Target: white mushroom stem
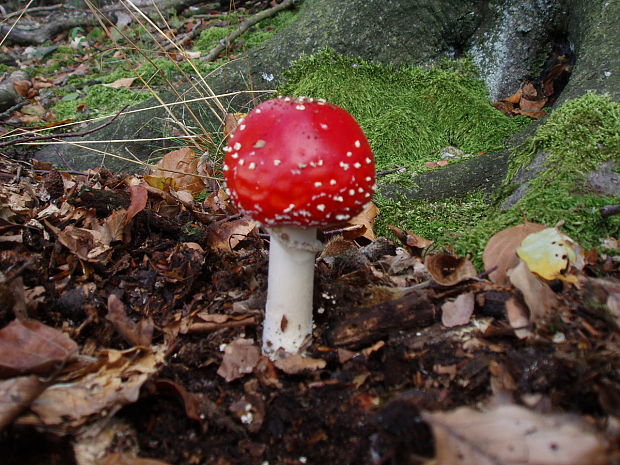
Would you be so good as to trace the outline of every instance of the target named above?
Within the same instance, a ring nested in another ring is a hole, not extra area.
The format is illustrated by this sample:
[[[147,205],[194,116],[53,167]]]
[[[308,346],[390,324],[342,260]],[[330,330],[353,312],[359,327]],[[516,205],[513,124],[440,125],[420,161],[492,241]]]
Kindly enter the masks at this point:
[[[263,334],[263,354],[275,359],[281,357],[282,353],[295,354],[304,350],[310,344],[313,324],[312,313],[314,270],[316,253],[321,250],[321,244],[316,238],[316,228],[302,229],[290,226],[271,227],[268,281],[268,289]]]

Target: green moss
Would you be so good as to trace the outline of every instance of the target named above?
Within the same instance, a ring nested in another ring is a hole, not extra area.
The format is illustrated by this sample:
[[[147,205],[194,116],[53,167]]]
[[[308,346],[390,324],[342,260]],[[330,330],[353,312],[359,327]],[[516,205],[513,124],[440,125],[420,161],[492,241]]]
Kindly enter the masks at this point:
[[[171,83],[174,85],[180,83],[187,84],[187,78],[183,75],[190,76],[195,76],[196,74],[190,62],[186,61],[176,64],[164,58],[157,58],[138,67],[138,72],[147,83],[151,86],[163,86],[168,87]],[[206,63],[194,59],[193,64],[203,77],[204,76],[215,69],[220,64],[212,62]]]
[[[489,209],[488,198],[482,193],[471,193],[461,198],[432,201],[413,201],[405,199],[393,200],[377,196],[374,201],[380,206],[381,212],[377,219],[374,231],[379,235],[389,236],[391,234],[387,226],[392,225],[410,230],[428,239],[435,241],[438,246],[446,248],[468,236],[470,230],[486,217]]]
[[[280,29],[290,24],[296,17],[296,11],[287,10],[276,15],[259,22],[239,38],[244,41],[244,48],[250,48],[259,45],[273,36]],[[199,37],[195,42],[193,47],[197,50],[207,52],[213,48],[229,34],[233,31],[244,18],[239,16],[234,16],[229,20],[230,26],[224,27],[211,27],[201,32]]]
[[[292,23],[297,16],[295,11],[288,10],[281,12],[275,16],[263,20],[251,29],[245,38],[245,47],[250,48],[256,46],[264,42],[273,36],[276,32]]]
[[[49,56],[44,59],[44,64],[30,68],[28,71],[31,76],[44,75],[50,75],[56,73],[56,72],[66,68],[74,67],[76,62],[76,56],[79,52],[67,46],[60,45]]]
[[[304,57],[297,61],[285,75],[286,82],[280,90],[283,95],[321,97],[346,109],[356,118],[365,132],[373,149],[379,169],[395,165],[420,166],[422,162],[433,158],[434,152],[448,145],[456,146],[466,152],[472,153],[496,151],[502,148],[504,140],[529,122],[525,118],[508,118],[489,105],[485,88],[467,62],[458,62],[430,68],[415,67],[393,68],[339,55],[332,51],[326,50],[315,55]]]
[[[217,45],[219,41],[225,39],[228,34],[233,30],[233,27],[210,27],[210,28],[203,30],[198,38],[194,43],[194,49],[200,51],[208,52]]]
[[[472,229],[468,235],[457,242],[457,250],[474,252],[480,255],[486,242],[491,235],[505,228],[523,222],[523,213],[530,220],[552,226],[563,221],[562,230],[586,248],[599,247],[601,238],[620,235],[620,217],[614,216],[603,220],[598,211],[604,205],[620,203],[620,197],[600,194],[592,191],[583,177],[606,161],[620,162],[620,104],[611,100],[609,96],[590,93],[566,103],[554,112],[528,143],[515,153],[511,161],[510,171],[507,179],[511,179],[520,167],[527,166],[539,152],[549,153],[545,163],[546,168],[533,179],[525,196],[512,208],[504,211],[496,210]]]
[[[81,97],[75,99],[63,100],[59,101],[53,108],[60,120],[71,118],[80,119],[80,115],[76,111],[78,105],[85,104],[91,112],[87,115],[90,117],[109,114],[116,112],[125,105],[137,104],[150,98],[152,96],[147,92],[138,92],[127,89],[114,89],[100,85],[96,85],[88,88],[86,93]]]

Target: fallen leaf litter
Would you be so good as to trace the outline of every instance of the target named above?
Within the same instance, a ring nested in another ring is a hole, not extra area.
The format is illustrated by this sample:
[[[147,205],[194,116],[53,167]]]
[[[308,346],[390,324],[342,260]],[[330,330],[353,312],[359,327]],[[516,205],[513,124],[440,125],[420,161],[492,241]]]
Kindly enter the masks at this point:
[[[45,188],[45,176],[23,170],[18,183],[0,185],[0,272],[2,369],[0,415],[0,449],[11,463],[32,463],[35,452],[27,445],[35,440],[47,463],[84,463],[95,455],[98,464],[384,463],[392,458],[400,463],[429,463],[437,446],[436,464],[552,464],[614,463],[618,458],[616,397],[620,394],[618,331],[620,292],[618,262],[604,256],[581,267],[565,261],[537,271],[535,257],[515,253],[523,241],[491,242],[484,259],[492,281],[477,273],[467,260],[428,251],[432,244],[411,232],[395,230],[402,243],[368,238],[372,222],[340,239],[331,237],[329,251],[317,260],[314,341],[307,354],[273,363],[260,354],[259,343],[266,284],[266,242],[258,225],[239,217],[220,190],[199,203],[175,174],[158,179],[123,178],[99,169],[83,175],[57,174],[52,197]],[[16,163],[1,161],[1,172],[16,175]]]

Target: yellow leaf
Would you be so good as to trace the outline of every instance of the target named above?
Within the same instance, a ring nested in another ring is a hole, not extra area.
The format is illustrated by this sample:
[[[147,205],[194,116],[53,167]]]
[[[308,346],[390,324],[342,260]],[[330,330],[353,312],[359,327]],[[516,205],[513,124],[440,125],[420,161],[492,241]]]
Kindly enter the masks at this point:
[[[163,191],[169,190],[171,188],[176,190],[177,186],[174,178],[170,177],[154,176],[149,175],[145,175],[144,179],[150,186]]]
[[[583,265],[583,254],[580,246],[569,237],[561,232],[556,228],[547,228],[539,232],[528,235],[517,249],[517,254],[528,266],[530,270],[546,280],[560,279],[572,283],[576,282],[576,277],[573,275],[566,275],[564,274],[572,265],[580,269]]]

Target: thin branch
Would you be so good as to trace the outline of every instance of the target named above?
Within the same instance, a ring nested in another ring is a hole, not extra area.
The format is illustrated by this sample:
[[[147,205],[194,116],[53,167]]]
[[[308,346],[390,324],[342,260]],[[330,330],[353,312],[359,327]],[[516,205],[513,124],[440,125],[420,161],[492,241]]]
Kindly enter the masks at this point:
[[[29,14],[39,12],[46,12],[53,11],[59,9],[71,9],[62,4],[53,5],[42,7],[35,7],[27,9]],[[1,18],[5,19],[9,19],[13,17],[21,15],[23,11],[14,11],[16,12],[7,13],[4,15],[0,15]]]
[[[199,20],[190,31],[180,36],[175,39],[174,43],[170,43],[162,47],[167,52],[175,48],[175,44],[179,46],[183,46],[200,34],[202,31],[203,22]]]
[[[28,101],[24,100],[20,102],[19,102],[0,114],[0,118],[4,118],[7,117],[13,112],[18,110],[29,103]]]
[[[12,145],[17,145],[26,142],[40,141],[54,139],[62,139],[76,137],[81,137],[93,133],[102,129],[111,124],[128,106],[127,104],[119,111],[107,122],[94,128],[85,131],[74,133],[53,134],[37,136],[28,136],[0,143],[0,147]]]
[[[15,21],[10,27],[3,38],[0,41],[0,46],[3,44],[12,31],[33,2],[35,0],[30,0],[28,4],[20,11],[18,17]]]
[[[376,176],[378,177],[393,173],[399,172],[403,172],[409,167],[407,166],[400,166],[392,169],[388,169],[381,171],[377,172]]]
[[[205,56],[203,60],[207,62],[215,60],[223,51],[227,49],[229,45],[251,27],[262,20],[272,16],[282,10],[287,9],[293,6],[295,2],[294,0],[286,0],[276,6],[263,11],[245,20],[239,24],[239,26],[224,39]]]

